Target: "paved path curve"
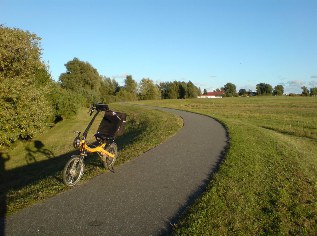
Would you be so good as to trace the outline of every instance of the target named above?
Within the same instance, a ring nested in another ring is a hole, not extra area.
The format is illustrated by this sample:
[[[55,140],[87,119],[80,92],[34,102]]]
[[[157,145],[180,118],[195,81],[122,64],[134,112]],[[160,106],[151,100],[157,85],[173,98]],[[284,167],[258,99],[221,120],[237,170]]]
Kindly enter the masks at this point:
[[[163,109],[180,116],[184,119],[184,127],[173,137],[164,143],[135,159],[117,167],[115,174],[108,172],[98,176],[86,183],[62,193],[43,202],[23,210],[6,219],[5,228],[6,235],[156,235],[169,234],[171,230],[171,225],[184,210],[187,205],[200,194],[222,154],[227,143],[226,131],[218,122],[208,117],[187,112],[168,109]]]

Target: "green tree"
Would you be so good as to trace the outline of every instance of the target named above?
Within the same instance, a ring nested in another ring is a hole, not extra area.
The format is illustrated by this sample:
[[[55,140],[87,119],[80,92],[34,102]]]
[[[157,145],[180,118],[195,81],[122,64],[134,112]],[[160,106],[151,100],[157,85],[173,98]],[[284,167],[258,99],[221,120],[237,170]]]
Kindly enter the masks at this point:
[[[27,31],[23,31],[19,29],[13,29],[0,25],[0,74],[5,78],[19,78],[24,80],[24,82],[28,82],[33,80],[38,69],[39,70],[45,69],[45,65],[41,59],[40,37]]]
[[[31,138],[46,127],[46,123],[51,117],[53,113],[51,106],[41,91],[34,86],[25,86],[18,80],[12,80],[10,81],[6,79],[0,78],[1,82],[0,109],[0,148],[3,146],[7,146],[19,139],[27,139]]]
[[[317,87],[313,87],[315,88],[311,88],[310,91],[310,96],[317,96]]]
[[[114,79],[106,78],[105,77],[103,81],[107,89],[107,91],[106,91],[108,95],[115,95],[115,94],[118,90],[119,86],[118,82]]]
[[[183,99],[187,98],[187,84],[184,82],[177,82],[178,86],[178,99]]]
[[[125,80],[125,84],[116,94],[116,95],[120,100],[127,101],[133,101],[138,99],[137,94],[137,87],[138,85],[136,81],[134,80],[133,79],[131,75],[128,75]]]
[[[141,100],[153,100],[160,99],[160,91],[157,85],[155,85],[153,81],[148,78],[143,78],[140,83],[139,86],[139,96]]]
[[[80,61],[77,57],[65,64],[66,68],[66,73],[62,73],[59,79],[61,83],[62,88],[75,92],[82,96],[86,99],[86,103],[88,104],[100,102],[101,96],[100,92],[100,88],[102,83],[102,78],[99,74],[97,70],[87,62]]]
[[[119,90],[119,86],[116,80],[105,77],[102,78],[100,89],[100,95],[101,97],[100,102],[107,103],[113,102],[116,101],[116,97],[115,96],[116,94]]]
[[[246,89],[240,89],[238,93],[240,97],[241,96],[246,96],[247,94],[247,93]]]
[[[137,96],[134,94],[127,91],[123,89],[120,90],[120,91],[116,93],[116,98],[120,101],[133,101],[137,100]]]
[[[27,31],[23,31],[19,29],[13,29],[0,25],[0,104],[1,108],[0,113],[0,148],[4,146],[8,146],[18,139],[26,139],[30,138],[36,133],[41,131],[45,127],[47,122],[53,114],[52,108],[45,96],[49,92],[48,85],[51,79],[46,66],[42,61],[41,57],[40,38],[33,34]]]
[[[205,88],[203,91],[203,95],[207,95],[207,90]]]
[[[166,82],[160,83],[161,95],[163,99],[177,99],[178,97],[178,95],[179,85],[177,81],[173,81],[175,82]]]
[[[274,89],[273,94],[277,96],[282,96],[284,93],[284,87],[282,85],[278,85],[274,87]]]
[[[61,87],[59,83],[53,83],[49,93],[48,94],[48,99],[53,107],[54,111],[54,120],[55,122],[65,119],[63,118],[68,118],[76,114],[79,108],[84,104],[85,100],[82,96],[70,90],[67,90]]]
[[[168,98],[167,96],[168,86],[168,82],[162,82],[159,84],[159,88],[161,92],[161,97],[162,99],[166,99]]]
[[[227,97],[237,96],[236,87],[233,83],[226,83],[228,84],[224,85],[224,90],[223,90],[225,94],[226,98]]]
[[[190,80],[187,84],[187,98],[197,98],[198,95],[200,95],[200,89],[195,86]]]
[[[168,88],[167,95],[168,93],[168,98],[171,99],[177,99],[178,97],[179,92],[178,89],[179,91],[179,86],[177,81],[173,81],[175,82],[170,82]]]
[[[138,85],[136,81],[134,80],[133,79],[131,75],[128,75],[125,80],[125,84],[124,88],[127,92],[135,94],[137,93],[137,87]]]
[[[300,95],[305,96],[309,96],[309,90],[306,86],[302,86],[301,88],[302,90],[302,94]]]
[[[198,88],[198,96],[201,96],[202,94],[201,88],[199,86]]]
[[[164,99],[176,99],[195,98],[199,95],[201,94],[201,90],[190,81],[187,83],[183,81],[175,81],[173,82],[168,82],[160,83],[161,97]]]
[[[256,86],[257,95],[272,95],[273,88],[272,87],[270,84],[262,83],[258,84]]]

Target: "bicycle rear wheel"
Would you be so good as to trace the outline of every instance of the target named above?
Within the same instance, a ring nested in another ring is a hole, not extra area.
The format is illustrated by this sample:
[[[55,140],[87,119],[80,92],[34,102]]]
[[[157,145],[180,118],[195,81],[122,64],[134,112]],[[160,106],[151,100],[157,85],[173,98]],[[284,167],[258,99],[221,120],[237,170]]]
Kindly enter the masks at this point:
[[[110,144],[107,148],[106,146],[106,150],[110,153],[114,155],[114,157],[113,158],[108,156],[107,155],[104,159],[103,157],[103,163],[104,167],[109,169],[113,168],[113,166],[117,158],[118,154],[118,148],[116,143],[114,143]]]
[[[81,156],[72,156],[72,157],[67,163],[64,168],[63,173],[63,180],[64,184],[68,186],[72,186],[76,185],[81,178],[83,174],[84,170],[84,165],[83,160],[79,157]]]

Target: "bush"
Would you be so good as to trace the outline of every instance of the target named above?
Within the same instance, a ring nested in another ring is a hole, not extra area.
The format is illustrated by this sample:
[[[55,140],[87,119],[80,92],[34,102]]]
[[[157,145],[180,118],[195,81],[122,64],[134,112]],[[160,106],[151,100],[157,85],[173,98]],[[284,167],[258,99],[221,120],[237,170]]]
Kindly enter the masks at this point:
[[[116,94],[118,101],[133,101],[137,100],[137,97],[136,93],[128,92],[127,90],[123,89],[121,90]]]
[[[53,116],[50,122],[54,121],[55,123],[65,118],[68,118],[76,114],[79,108],[84,104],[85,100],[84,98],[78,95],[78,94],[68,90],[61,88],[59,84],[53,83],[51,87],[50,91],[47,95],[47,98],[51,105],[53,109]]]
[[[34,134],[44,129],[46,125],[46,121],[50,118],[52,113],[53,113],[52,108],[41,91],[37,90],[32,84],[24,83],[19,79],[6,79],[0,77],[1,81],[0,88],[1,91],[0,96],[0,104],[1,108],[0,113],[0,148],[8,146],[18,139],[27,139],[32,138]]]
[[[0,103],[1,107],[0,116],[0,148],[7,146],[18,139],[26,139],[30,138],[37,132],[42,130],[45,126],[47,121],[52,113],[52,109],[45,97],[46,83],[47,77],[42,77],[47,75],[46,66],[41,60],[40,38],[35,35],[28,32],[17,29],[11,29],[0,25]],[[43,78],[43,81],[37,81],[37,78]]]

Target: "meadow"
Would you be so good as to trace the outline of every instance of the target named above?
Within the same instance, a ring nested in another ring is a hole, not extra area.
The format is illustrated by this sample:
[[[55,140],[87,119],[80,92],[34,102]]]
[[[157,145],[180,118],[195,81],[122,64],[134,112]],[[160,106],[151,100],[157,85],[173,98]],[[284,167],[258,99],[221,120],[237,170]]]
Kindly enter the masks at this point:
[[[179,109],[206,115],[218,120],[227,129],[229,136],[229,145],[227,153],[218,170],[212,177],[206,191],[186,211],[174,228],[174,235],[314,235],[317,229],[317,98],[311,97],[252,97],[248,98],[194,99],[167,100],[136,102],[141,104]],[[61,183],[61,170],[71,155],[77,152],[71,147],[75,130],[84,130],[90,119],[86,110],[81,110],[76,117],[61,122],[28,142],[19,142],[8,153],[2,156],[4,170],[1,174],[0,186],[2,203],[6,203],[5,208],[6,214],[10,214],[30,205],[69,189]],[[155,110],[151,110],[130,104],[117,104],[110,104],[111,109],[128,113],[128,120],[125,134],[117,140],[119,147],[119,158],[116,164],[121,164],[163,142],[178,131],[182,125],[182,121],[179,117]],[[78,184],[83,184],[92,177],[106,172],[98,156],[94,155],[87,159],[84,179]],[[101,117],[99,117],[89,134],[88,140],[93,141],[93,136]]]
[[[36,136],[30,141],[16,143],[14,147],[7,153],[3,153],[1,158],[2,164],[0,184],[1,216],[8,215],[33,204],[48,198],[68,189],[70,189],[63,184],[61,171],[71,155],[78,154],[79,150],[74,150],[72,143],[75,136],[74,131],[84,131],[91,118],[88,113],[88,108],[80,110],[76,117],[58,123],[50,129],[45,130],[42,134]],[[119,149],[118,158],[114,166],[121,164],[134,158],[165,141],[168,138],[172,136],[183,126],[183,122],[181,118],[171,114],[160,111],[143,108],[139,106],[135,106],[120,104],[109,104],[112,110],[123,112],[127,113],[127,123],[124,135],[116,139]],[[97,154],[90,154],[85,160],[85,172],[83,178],[78,184],[83,184],[89,179],[97,175],[107,172]],[[87,140],[91,143],[95,143],[94,135],[102,118],[102,114],[100,114],[95,121],[88,134]]]
[[[192,205],[174,228],[174,235],[315,235],[317,231],[317,97],[288,97],[261,97],[181,100],[148,101],[141,104],[174,108],[207,115],[220,121],[229,132],[229,149],[219,169],[212,178],[205,193]]]

